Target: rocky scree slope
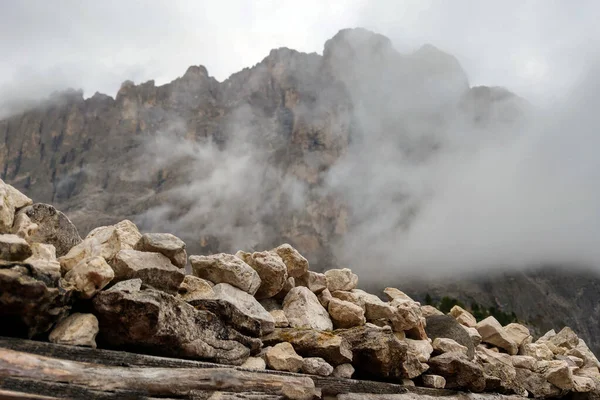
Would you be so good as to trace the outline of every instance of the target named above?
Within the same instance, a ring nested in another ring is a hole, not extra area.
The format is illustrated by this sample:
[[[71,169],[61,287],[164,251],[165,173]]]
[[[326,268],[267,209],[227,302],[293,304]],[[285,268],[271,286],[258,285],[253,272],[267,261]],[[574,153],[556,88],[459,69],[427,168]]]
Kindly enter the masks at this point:
[[[285,241],[297,248],[318,270],[339,265],[333,246],[343,240],[356,222],[353,211],[344,194],[329,188],[326,183],[331,170],[349,157],[370,153],[361,151],[365,144],[382,142],[402,148],[407,159],[422,160],[439,148],[437,137],[459,119],[482,135],[516,125],[528,108],[523,100],[501,88],[470,87],[466,75],[455,58],[428,45],[411,54],[399,54],[385,37],[360,29],[342,30],[325,44],[323,55],[301,53],[283,48],[272,51],[263,61],[218,83],[203,66],[191,66],[182,77],[158,88],[152,80],[138,85],[125,81],[115,98],[98,93],[85,100],[81,91],[59,92],[36,108],[0,121],[0,178],[42,202],[51,203],[67,213],[81,233],[89,233],[96,225],[111,225],[128,218],[146,230],[170,231],[183,239],[194,253],[235,252],[238,248],[264,250]],[[597,293],[598,277],[544,270],[540,272],[494,276],[462,287],[455,296],[503,309],[536,324],[538,334],[565,324],[576,328],[595,351],[600,350],[599,312],[589,293]],[[209,172],[223,165],[246,171],[241,180],[225,174],[221,183]],[[532,287],[545,299],[534,306],[527,294]],[[426,292],[445,294],[438,284],[414,294],[421,299]],[[360,176],[369,160],[358,162],[351,175]],[[406,224],[415,210],[409,206]],[[212,150],[205,154],[195,144]],[[246,164],[240,161],[255,153]],[[397,207],[405,207],[401,197]]]
[[[468,311],[456,306],[446,315],[431,306],[423,306],[398,289],[389,287],[383,291],[386,300],[357,288],[359,277],[349,269],[331,269],[321,273],[310,270],[308,260],[287,243],[266,251],[189,255],[193,274],[186,274],[187,244],[169,233],[141,233],[133,222],[126,219],[114,225],[96,227],[83,240],[66,216],[50,205],[34,202],[13,187],[0,180],[0,299],[1,335],[33,338],[63,345],[111,348],[164,356],[208,361],[255,370],[271,370],[316,376],[380,380],[410,386],[542,398],[580,396],[595,398],[600,392],[600,362],[570,327],[548,332],[534,342],[528,328],[515,322],[503,327],[493,316],[478,321]],[[79,376],[79,382],[88,382],[74,370],[100,367],[56,362],[0,348],[0,361],[3,365],[2,378],[31,377],[36,372],[46,380],[55,379],[54,368],[60,367],[60,376]],[[271,378],[277,398],[300,399],[322,398],[312,379],[292,379],[293,387],[280,384],[282,378]],[[134,370],[124,375],[127,382],[146,375]],[[184,385],[194,385],[190,374]],[[173,372],[183,376],[187,370]]]

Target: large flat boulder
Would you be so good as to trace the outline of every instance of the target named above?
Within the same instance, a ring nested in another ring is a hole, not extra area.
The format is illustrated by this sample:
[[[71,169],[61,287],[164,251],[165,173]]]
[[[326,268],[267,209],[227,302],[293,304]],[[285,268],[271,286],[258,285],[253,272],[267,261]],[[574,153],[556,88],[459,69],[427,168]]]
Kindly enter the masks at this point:
[[[144,285],[173,294],[177,293],[180,286],[185,277],[185,273],[179,268],[173,265],[168,258],[159,253],[155,253],[143,252],[135,250],[126,249],[118,252],[111,263],[114,273],[115,282],[132,279],[141,279]]]
[[[500,323],[492,316],[490,316],[477,323],[476,328],[482,337],[482,342],[496,346],[505,350],[512,355],[516,355],[518,351],[518,345],[506,332]]]
[[[261,280],[257,272],[241,259],[233,255],[222,253],[206,256],[190,256],[189,259],[191,266],[193,275],[210,281],[216,284],[221,283],[227,283],[247,292],[252,295],[256,293],[261,284]]]
[[[161,291],[149,289],[148,290],[132,291],[114,290],[100,292],[93,300],[94,309],[100,324],[100,338],[109,345],[136,351],[148,352],[154,354],[212,361],[224,364],[241,365],[250,355],[251,350],[257,350],[261,344],[260,340],[247,337],[229,327],[219,318],[211,312],[196,309],[189,304]]]
[[[280,329],[276,328],[272,333],[263,337],[262,340],[265,346],[269,346],[284,342],[288,342],[292,344],[296,352],[304,357],[320,357],[334,366],[351,362],[353,357],[351,347],[348,341],[342,337],[329,332],[323,332],[310,329],[304,329],[288,328]]]
[[[317,330],[333,330],[333,324],[327,311],[320,303],[316,295],[306,287],[295,287],[289,291],[283,302],[283,310],[291,327],[298,328],[309,328]]]
[[[179,268],[184,268],[187,262],[186,243],[174,235],[169,233],[147,233],[142,235],[140,239],[134,247],[135,250],[158,253],[162,254],[170,260],[173,265]]]
[[[244,291],[226,283],[222,283],[214,286],[212,289],[215,298],[195,299],[187,301],[196,308],[209,311],[217,315],[224,321],[240,332],[250,335],[258,337],[265,335],[273,331],[275,327],[275,320],[267,310],[251,295]]]

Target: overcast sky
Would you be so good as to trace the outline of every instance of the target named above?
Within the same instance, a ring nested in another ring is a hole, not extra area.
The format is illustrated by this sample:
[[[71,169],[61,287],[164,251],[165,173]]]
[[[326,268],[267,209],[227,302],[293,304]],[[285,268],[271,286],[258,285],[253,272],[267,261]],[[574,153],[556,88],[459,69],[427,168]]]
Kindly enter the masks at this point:
[[[220,81],[236,71],[259,62],[273,48],[284,46],[307,52],[322,52],[324,42],[342,28],[362,26],[390,37],[398,51],[410,51],[428,42],[455,55],[466,70],[472,85],[484,84],[505,86],[533,101],[546,101],[557,95],[579,75],[589,62],[591,49],[598,46],[600,3],[593,0],[563,1],[547,0],[517,1],[437,0],[255,0],[172,0],[55,0],[0,0],[0,104],[20,98],[37,97],[65,87],[83,88],[87,97],[98,91],[114,96],[122,81],[130,79],[137,83],[153,79],[160,85],[182,75],[189,65],[203,64]]]

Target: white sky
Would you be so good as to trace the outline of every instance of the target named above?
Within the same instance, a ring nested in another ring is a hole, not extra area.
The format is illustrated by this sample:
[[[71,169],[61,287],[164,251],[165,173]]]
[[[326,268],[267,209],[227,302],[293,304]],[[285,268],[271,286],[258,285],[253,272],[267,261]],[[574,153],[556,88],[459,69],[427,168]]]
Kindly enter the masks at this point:
[[[325,41],[342,28],[362,26],[390,37],[398,51],[410,51],[425,43],[430,43],[455,55],[466,70],[472,84],[502,85],[533,101],[545,101],[560,94],[585,68],[591,51],[599,45],[600,27],[596,20],[600,12],[600,1],[519,0],[486,1],[472,0],[302,0],[172,0],[55,0],[0,0],[0,103],[22,98],[43,96],[54,90],[68,87],[83,88],[87,97],[98,91],[114,96],[122,81],[130,79],[137,83],[151,79],[162,85],[183,74],[189,65],[203,64],[219,80],[226,79],[230,74],[259,62],[273,47],[287,47],[306,52],[321,52]]]

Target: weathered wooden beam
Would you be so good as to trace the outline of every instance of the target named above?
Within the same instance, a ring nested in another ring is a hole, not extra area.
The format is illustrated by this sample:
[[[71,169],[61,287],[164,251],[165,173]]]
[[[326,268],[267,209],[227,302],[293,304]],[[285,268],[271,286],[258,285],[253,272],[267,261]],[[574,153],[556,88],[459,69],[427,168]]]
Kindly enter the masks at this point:
[[[165,397],[169,396],[180,397],[194,391],[255,392],[280,395],[288,395],[293,390],[296,399],[311,399],[315,391],[315,385],[309,377],[268,375],[228,368],[198,369],[194,368],[119,367],[65,360],[37,355],[8,349],[0,349],[0,380],[4,378],[18,378],[36,381],[66,383],[104,392],[127,391],[140,395]]]

